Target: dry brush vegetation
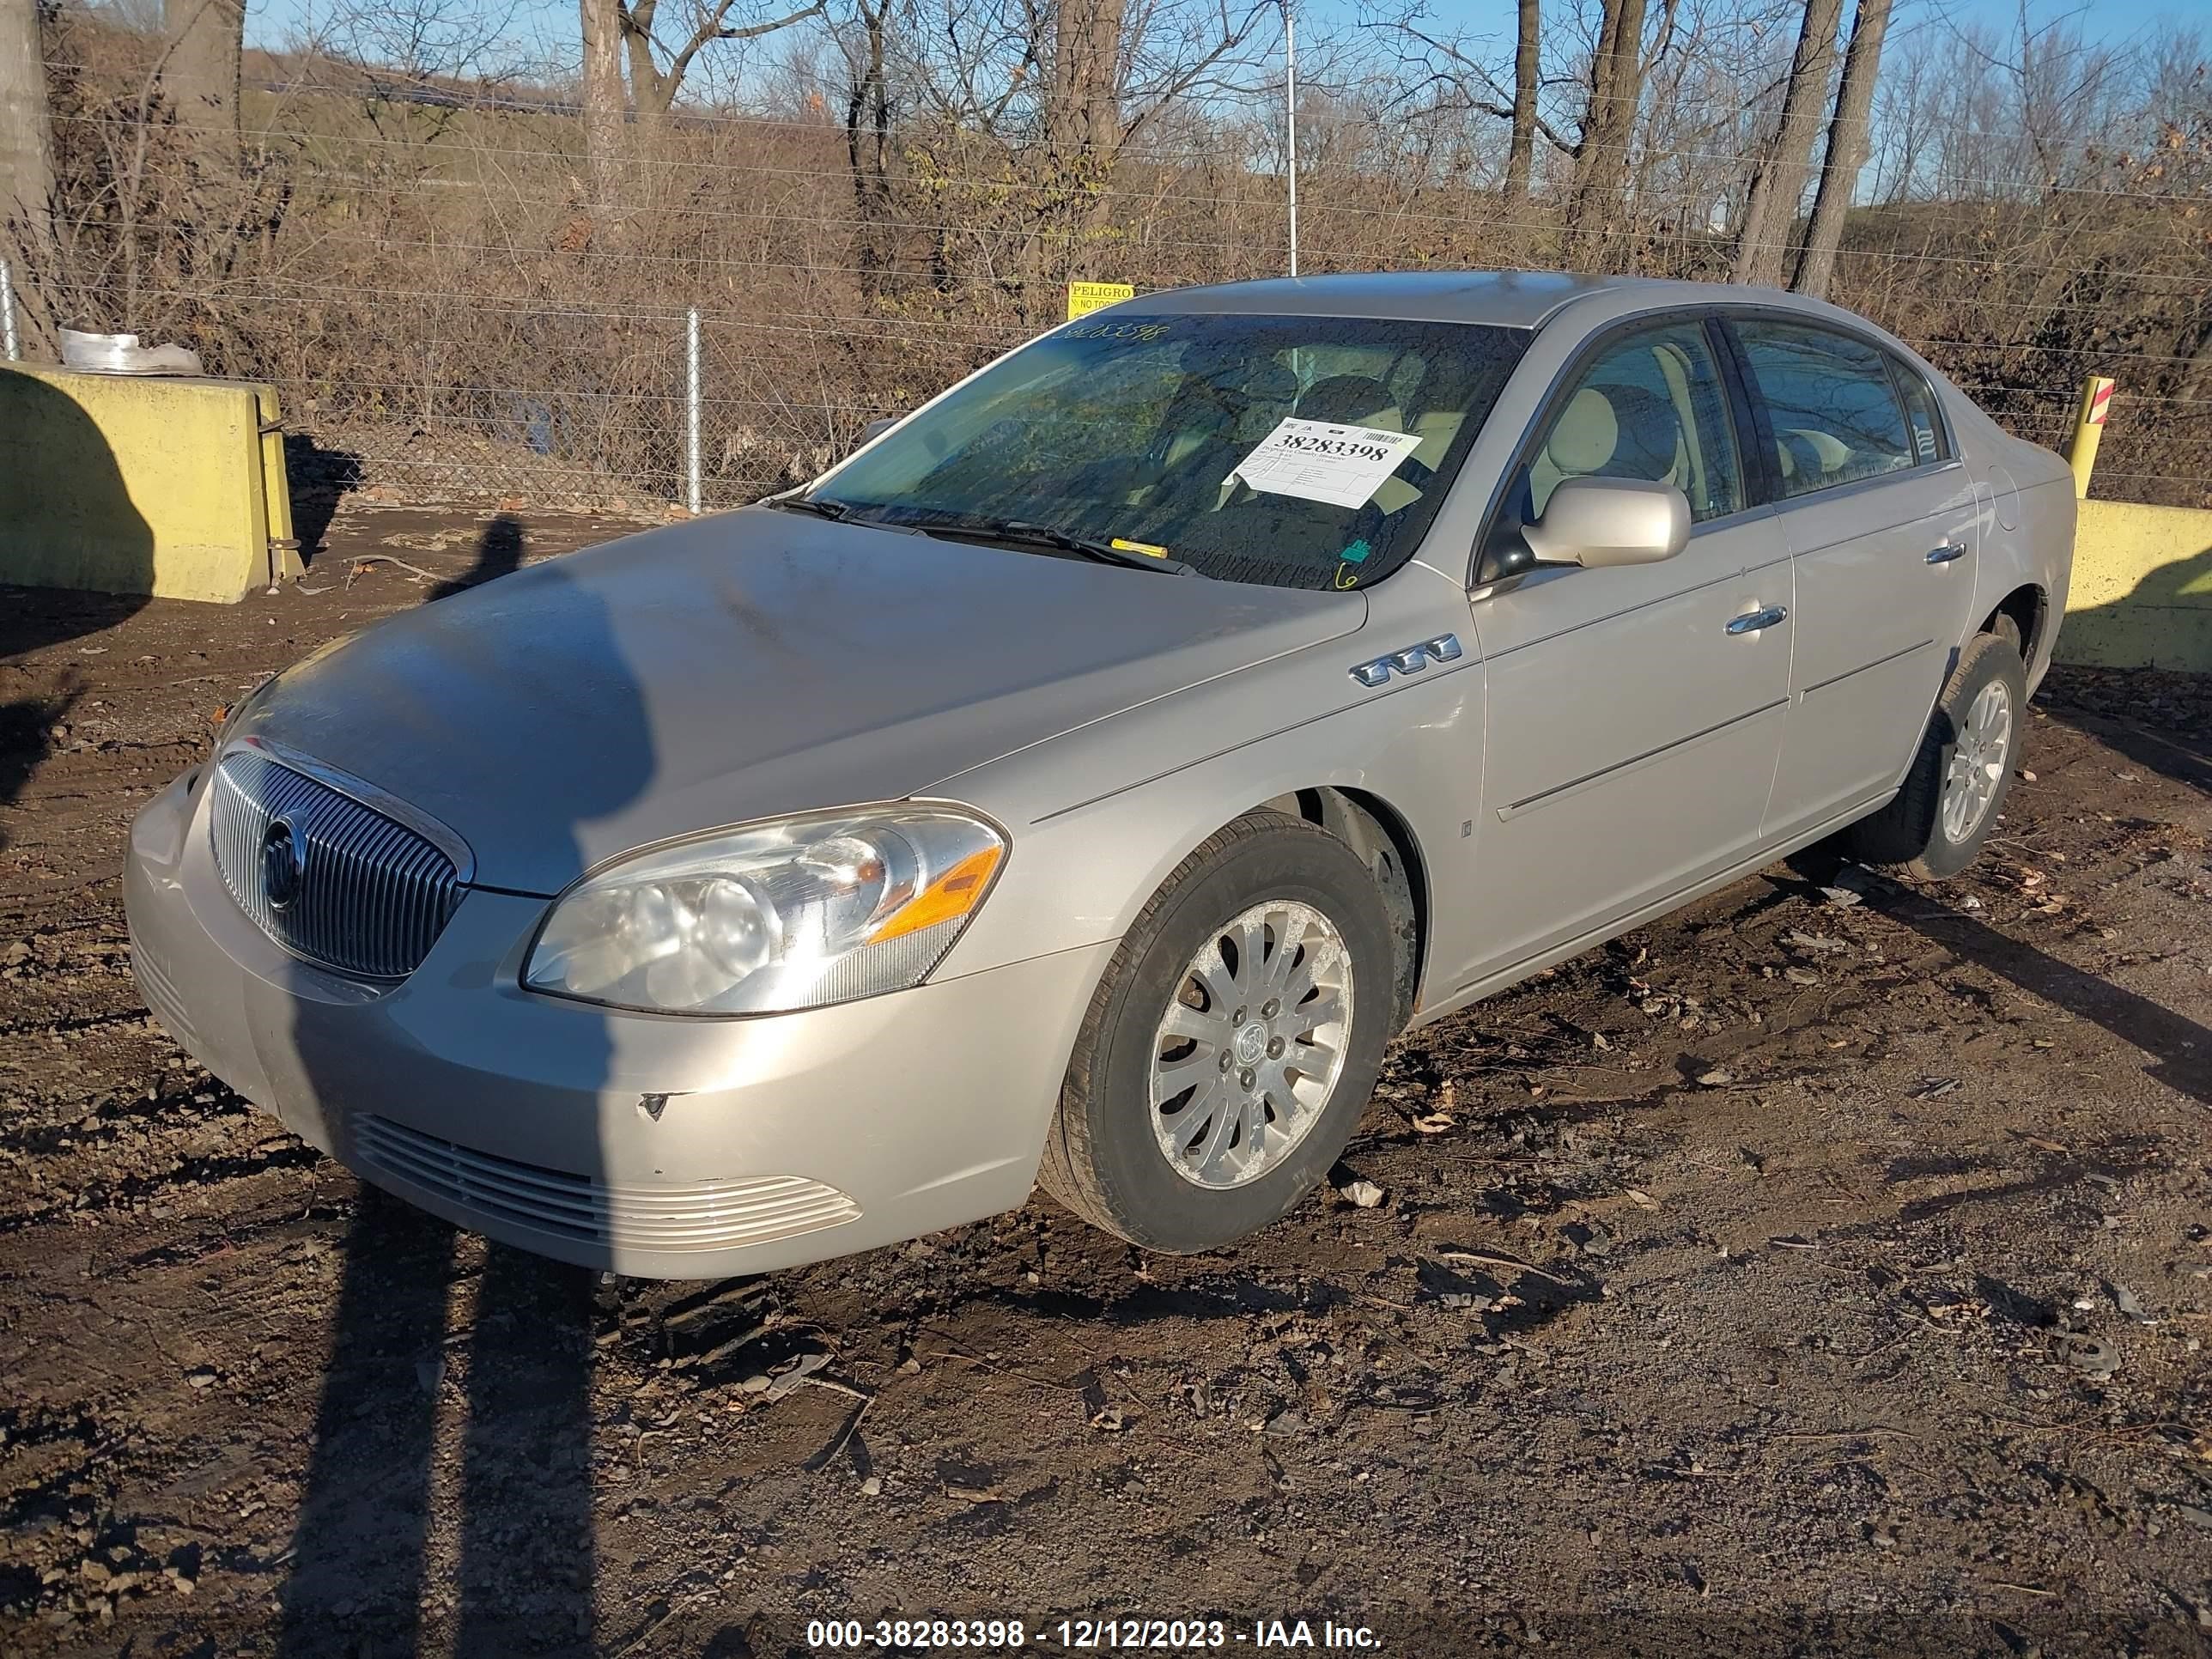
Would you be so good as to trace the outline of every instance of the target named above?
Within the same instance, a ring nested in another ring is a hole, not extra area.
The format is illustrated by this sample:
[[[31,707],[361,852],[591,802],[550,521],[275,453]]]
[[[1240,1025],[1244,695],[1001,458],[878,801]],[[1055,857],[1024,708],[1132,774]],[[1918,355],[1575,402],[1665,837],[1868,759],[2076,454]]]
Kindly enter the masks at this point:
[[[173,89],[178,33],[69,1],[43,15],[53,149],[51,232],[19,252],[50,322],[186,341],[218,372],[274,380],[294,424],[365,481],[404,495],[643,507],[679,493],[686,308],[703,315],[707,498],[739,501],[814,471],[874,416],[902,410],[1057,316],[1071,276],[1164,286],[1279,273],[1286,233],[1275,15],[1170,0],[963,4],[956,0],[860,0],[783,20],[740,74],[696,73],[734,20],[702,9],[683,89],[668,84],[685,42],[618,3],[611,26],[633,54],[628,110],[595,120],[592,87],[490,72],[488,40],[441,0],[395,0],[296,50],[244,54],[242,96],[214,112]],[[2002,36],[1921,21],[1893,30],[1864,131],[1827,128],[1831,76],[1849,74],[1832,0],[1812,97],[1792,109],[1819,7],[1604,0],[1584,16],[1555,5],[1526,57],[1549,73],[1526,86],[1420,9],[1365,16],[1309,44],[1298,125],[1302,267],[1577,267],[1710,278],[1798,276],[1821,142],[1870,151],[1827,292],[1902,333],[2022,433],[2061,444],[2083,372],[2116,374],[2124,393],[2103,453],[2100,493],[2176,503],[2212,500],[2212,90],[2192,37],[2100,47],[2060,25]]]

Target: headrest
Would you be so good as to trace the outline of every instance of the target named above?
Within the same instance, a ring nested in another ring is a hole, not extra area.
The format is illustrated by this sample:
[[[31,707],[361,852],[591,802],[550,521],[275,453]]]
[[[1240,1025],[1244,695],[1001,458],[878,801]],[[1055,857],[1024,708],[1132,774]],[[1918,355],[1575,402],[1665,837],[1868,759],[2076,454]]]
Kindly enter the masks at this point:
[[[1614,453],[1606,471],[1612,477],[1659,481],[1672,477],[1680,448],[1680,421],[1671,400],[1641,387],[1619,386],[1604,388],[1620,427]]]
[[[1805,428],[1783,428],[1777,433],[1778,447],[1783,452],[1785,477],[1802,475],[1817,477],[1842,470],[1851,459],[1850,447],[1831,433]]]
[[[1562,412],[1546,443],[1546,452],[1554,467],[1565,476],[1588,476],[1600,471],[1611,459],[1618,442],[1619,426],[1613,408],[1605,394],[1592,386],[1577,390]]]

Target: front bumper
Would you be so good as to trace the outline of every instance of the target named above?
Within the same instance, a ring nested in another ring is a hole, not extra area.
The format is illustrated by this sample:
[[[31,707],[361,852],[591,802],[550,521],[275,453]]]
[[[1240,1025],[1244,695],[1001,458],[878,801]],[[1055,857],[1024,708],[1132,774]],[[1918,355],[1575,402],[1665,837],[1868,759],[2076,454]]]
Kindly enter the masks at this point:
[[[782,1016],[723,1020],[629,1014],[522,992],[521,962],[546,901],[478,890],[467,894],[422,966],[396,988],[375,988],[323,971],[284,952],[237,908],[213,864],[202,790],[180,779],[143,809],[134,824],[125,885],[134,967],[150,1007],[183,1047],[218,1077],[367,1179],[461,1225],[556,1258],[642,1277],[706,1278],[781,1269],[898,1241],[1016,1207],[1027,1199],[1077,1027],[1114,946],[1103,943],[836,1007]]]

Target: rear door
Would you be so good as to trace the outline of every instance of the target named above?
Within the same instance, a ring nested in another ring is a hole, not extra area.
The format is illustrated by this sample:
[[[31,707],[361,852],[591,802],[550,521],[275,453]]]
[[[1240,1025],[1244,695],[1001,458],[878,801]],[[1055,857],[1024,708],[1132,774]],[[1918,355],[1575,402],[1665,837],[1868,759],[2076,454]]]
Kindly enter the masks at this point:
[[[1792,560],[1796,602],[1789,718],[1764,829],[1767,838],[1783,838],[1852,811],[1895,788],[1915,751],[1966,629],[1974,592],[1978,514],[1972,481],[1954,457],[1929,389],[1916,370],[1869,337],[1775,313],[1732,315],[1728,325],[1750,394]]]
[[[1771,510],[1751,504],[1723,348],[1704,319],[1692,315],[1603,335],[1565,372],[1525,446],[1485,542],[1477,591],[1565,477],[1598,477],[1667,481],[1689,497],[1694,526],[1684,551],[1660,563],[1613,568],[1542,568],[1477,601],[1472,617],[1487,673],[1488,712],[1481,817],[1474,830],[1482,906],[1480,958],[1461,967],[1462,984],[1511,968],[1744,858],[1755,843],[1778,758],[1786,707],[1792,599],[1789,557]]]

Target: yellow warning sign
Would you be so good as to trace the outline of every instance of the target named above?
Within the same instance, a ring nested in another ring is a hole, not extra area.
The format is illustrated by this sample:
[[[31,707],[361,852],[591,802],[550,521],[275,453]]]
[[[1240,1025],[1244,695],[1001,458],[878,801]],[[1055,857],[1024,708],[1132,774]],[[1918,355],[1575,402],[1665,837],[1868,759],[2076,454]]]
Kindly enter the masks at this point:
[[[1067,286],[1067,319],[1073,320],[1103,307],[1134,297],[1134,289],[1132,284],[1099,282],[1070,282]]]

